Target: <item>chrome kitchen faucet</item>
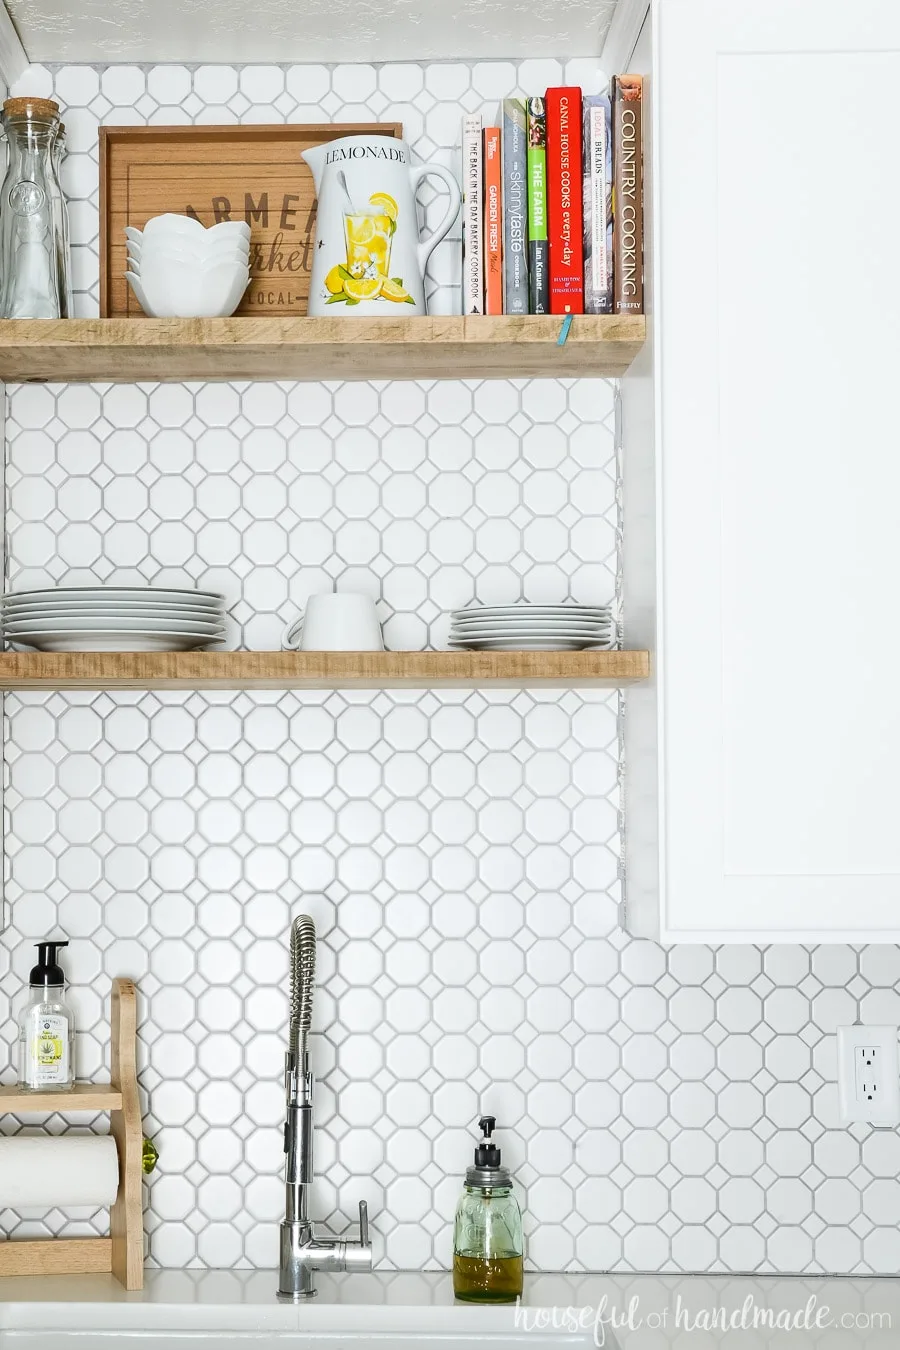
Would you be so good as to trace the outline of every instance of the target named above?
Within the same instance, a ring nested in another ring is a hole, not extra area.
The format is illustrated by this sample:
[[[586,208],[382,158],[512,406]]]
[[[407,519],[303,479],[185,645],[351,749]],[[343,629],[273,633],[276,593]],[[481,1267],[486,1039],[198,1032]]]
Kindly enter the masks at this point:
[[[313,1180],[313,1156],[312,1075],[309,1067],[308,1038],[311,1024],[316,954],[316,932],[312,918],[301,914],[292,923],[290,939],[290,1007],[289,1044],[285,1065],[286,1119],[284,1132],[286,1201],[285,1218],[280,1227],[280,1260],[278,1298],[292,1303],[317,1295],[312,1276],[316,1270],[340,1271],[349,1270],[369,1271],[372,1267],[372,1249],[369,1240],[366,1201],[359,1201],[359,1242],[327,1236],[317,1237],[308,1215],[308,1189]]]

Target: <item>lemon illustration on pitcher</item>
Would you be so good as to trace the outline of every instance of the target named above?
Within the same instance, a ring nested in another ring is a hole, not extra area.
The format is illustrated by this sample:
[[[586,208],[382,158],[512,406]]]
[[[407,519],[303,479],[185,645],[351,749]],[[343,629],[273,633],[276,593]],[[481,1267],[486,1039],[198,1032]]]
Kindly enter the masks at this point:
[[[334,266],[326,276],[325,285],[330,293],[329,304],[345,302],[350,305],[380,297],[396,303],[414,303],[401,278],[389,276],[392,240],[397,228],[398,207],[396,202],[388,193],[376,192],[368,199],[371,210],[364,212],[344,212],[343,219],[347,263]]]
[[[424,275],[427,259],[458,216],[460,204],[459,184],[452,172],[434,164],[411,167],[409,145],[399,138],[361,133],[305,149],[301,155],[312,170],[317,196],[315,247],[312,257],[308,310],[309,315],[344,314],[363,317],[383,315],[395,306],[405,306],[404,315],[426,314]],[[444,217],[424,242],[420,241],[419,208],[415,194],[420,183],[430,177],[439,179],[449,196]]]

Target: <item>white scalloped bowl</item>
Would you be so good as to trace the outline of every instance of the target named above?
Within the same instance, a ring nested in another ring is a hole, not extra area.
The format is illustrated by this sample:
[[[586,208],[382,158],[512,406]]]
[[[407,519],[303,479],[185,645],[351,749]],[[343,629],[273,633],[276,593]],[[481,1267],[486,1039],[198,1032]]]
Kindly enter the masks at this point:
[[[207,273],[212,269],[221,265],[229,265],[237,267],[249,267],[249,252],[233,247],[220,250],[216,250],[208,256],[196,255],[179,250],[145,250],[139,254],[134,254],[130,247],[127,256],[129,269],[139,275],[148,275],[152,272],[164,271],[176,267],[185,267]]]
[[[202,244],[205,240],[207,245],[227,239],[240,239],[249,242],[251,233],[249,225],[242,221],[220,222],[214,226],[206,227],[191,217],[168,213],[148,219],[142,231],[132,226],[125,227],[126,237],[135,242],[142,243],[146,240],[166,240],[172,242],[190,240],[192,244]]]
[[[225,263],[204,272],[182,265],[142,276],[132,271],[124,273],[142,309],[150,317],[212,318],[231,316],[237,308],[249,282],[249,270],[245,264]]]

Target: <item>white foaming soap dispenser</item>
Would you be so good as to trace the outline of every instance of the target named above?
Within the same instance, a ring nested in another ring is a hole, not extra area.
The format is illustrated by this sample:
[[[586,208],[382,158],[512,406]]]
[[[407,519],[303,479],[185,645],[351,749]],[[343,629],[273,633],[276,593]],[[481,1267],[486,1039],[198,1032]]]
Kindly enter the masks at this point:
[[[71,1089],[75,1075],[75,1021],[73,1011],[64,1000],[65,976],[57,958],[59,949],[68,946],[66,939],[38,943],[38,964],[31,969],[29,996],[19,1018],[19,1085],[23,1088],[41,1092]]]

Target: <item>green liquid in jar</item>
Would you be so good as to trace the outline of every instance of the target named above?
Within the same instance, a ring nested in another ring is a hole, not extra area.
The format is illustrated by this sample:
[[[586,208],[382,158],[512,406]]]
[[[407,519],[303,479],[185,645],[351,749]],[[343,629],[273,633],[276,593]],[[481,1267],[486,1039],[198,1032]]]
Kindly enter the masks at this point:
[[[454,1253],[453,1264],[453,1284],[455,1297],[459,1300],[480,1303],[513,1303],[523,1292],[524,1259],[522,1255],[504,1255],[488,1258]]]

